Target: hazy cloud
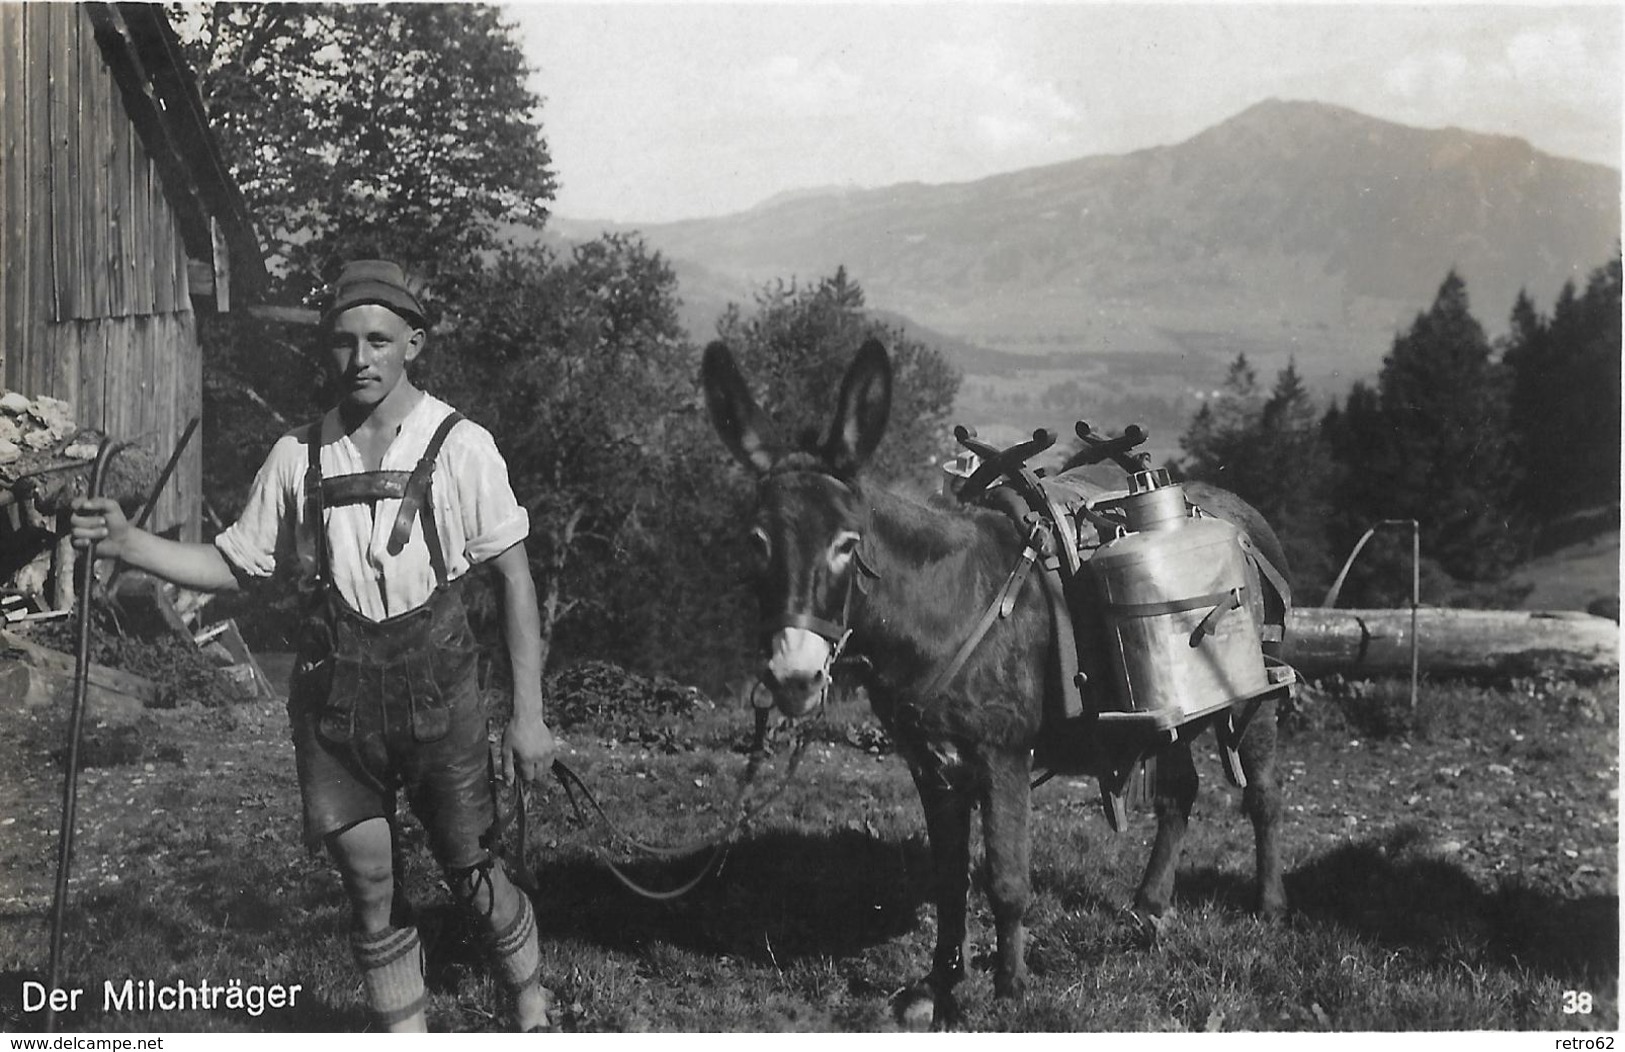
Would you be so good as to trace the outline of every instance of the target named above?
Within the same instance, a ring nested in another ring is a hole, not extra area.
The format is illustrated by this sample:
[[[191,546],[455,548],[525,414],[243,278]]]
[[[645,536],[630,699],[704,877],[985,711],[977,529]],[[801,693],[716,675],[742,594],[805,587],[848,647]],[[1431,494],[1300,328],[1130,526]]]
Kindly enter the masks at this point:
[[[951,107],[964,115],[968,126],[974,130],[982,145],[1000,151],[1071,136],[1079,116],[1077,108],[1050,83],[1029,75],[1031,64],[1010,53],[1000,44],[990,40],[972,44],[954,42],[937,44],[922,68],[932,98],[949,101]]]
[[[1463,83],[1470,74],[1472,66],[1467,57],[1452,48],[1408,55],[1385,72],[1382,79],[1389,92],[1412,106],[1425,105],[1440,97],[1455,97],[1460,95]]]
[[[766,111],[766,116],[825,116],[832,110],[849,110],[858,97],[864,83],[863,77],[832,61],[807,62],[794,55],[780,54],[749,67],[733,78],[735,101],[741,108]]]
[[[1562,23],[1546,29],[1520,32],[1508,42],[1505,52],[1505,66],[1511,79],[1525,85],[1557,86],[1568,92],[1591,93],[1613,91],[1617,96],[1619,68],[1617,56],[1603,56],[1588,41],[1587,34],[1577,25]]]

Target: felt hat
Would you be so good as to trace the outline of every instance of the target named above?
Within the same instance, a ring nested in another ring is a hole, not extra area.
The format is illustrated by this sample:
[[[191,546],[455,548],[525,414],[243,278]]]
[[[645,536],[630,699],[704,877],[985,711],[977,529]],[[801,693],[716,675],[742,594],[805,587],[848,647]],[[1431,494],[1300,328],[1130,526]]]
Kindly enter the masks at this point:
[[[333,302],[324,315],[324,319],[330,319],[346,309],[365,304],[378,304],[386,306],[416,325],[423,325],[426,313],[416,295],[408,288],[405,275],[399,264],[387,260],[365,259],[346,263],[334,284]]]

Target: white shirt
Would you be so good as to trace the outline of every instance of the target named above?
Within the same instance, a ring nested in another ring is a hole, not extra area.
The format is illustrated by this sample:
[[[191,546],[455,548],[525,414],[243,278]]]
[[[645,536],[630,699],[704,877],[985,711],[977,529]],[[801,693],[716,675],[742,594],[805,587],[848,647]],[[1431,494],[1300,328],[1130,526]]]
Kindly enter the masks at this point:
[[[433,511],[450,580],[527,538],[530,518],[513,493],[504,461],[487,429],[466,420],[453,427],[436,457],[432,486]],[[390,556],[385,548],[401,502],[396,498],[324,508],[332,582],[348,605],[374,622],[421,607],[437,585],[420,519],[415,517],[407,543],[398,556]],[[260,469],[240,518],[213,541],[226,559],[249,577],[269,577],[293,555],[301,579],[316,578],[315,538],[307,518],[304,482],[308,464],[307,427],[280,437]],[[408,415],[384,455],[380,470],[410,472],[417,465],[438,425],[453,411],[450,405],[425,393]],[[320,448],[320,468],[323,479],[366,471],[359,448],[335,425],[336,409],[324,417],[324,434],[340,434]]]

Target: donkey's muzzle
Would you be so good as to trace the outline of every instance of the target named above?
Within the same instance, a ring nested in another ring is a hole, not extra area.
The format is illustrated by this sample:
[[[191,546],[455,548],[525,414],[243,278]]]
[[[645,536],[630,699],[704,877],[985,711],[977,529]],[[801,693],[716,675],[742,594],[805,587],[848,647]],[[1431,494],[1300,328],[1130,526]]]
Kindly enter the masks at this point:
[[[807,715],[816,709],[823,697],[829,682],[828,675],[822,669],[809,673],[791,673],[781,678],[773,673],[770,667],[764,674],[764,678],[776,707],[787,717],[796,718]]]
[[[806,629],[792,627],[782,629],[774,634],[770,643],[768,659],[762,677],[769,689],[775,704],[784,715],[794,718],[806,715],[817,707],[829,685],[830,642],[822,636]]]

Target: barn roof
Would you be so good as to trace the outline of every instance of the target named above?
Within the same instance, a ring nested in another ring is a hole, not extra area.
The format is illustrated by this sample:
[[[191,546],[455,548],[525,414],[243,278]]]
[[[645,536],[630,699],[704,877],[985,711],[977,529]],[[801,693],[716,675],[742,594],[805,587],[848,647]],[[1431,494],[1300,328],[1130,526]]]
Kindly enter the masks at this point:
[[[213,262],[218,302],[227,298],[220,282],[228,279],[231,297],[252,298],[264,291],[268,280],[263,255],[249,210],[210,130],[194,74],[183,57],[182,46],[160,5],[144,3],[91,3],[86,5],[100,48],[121,91],[126,110],[167,190],[189,258]]]

